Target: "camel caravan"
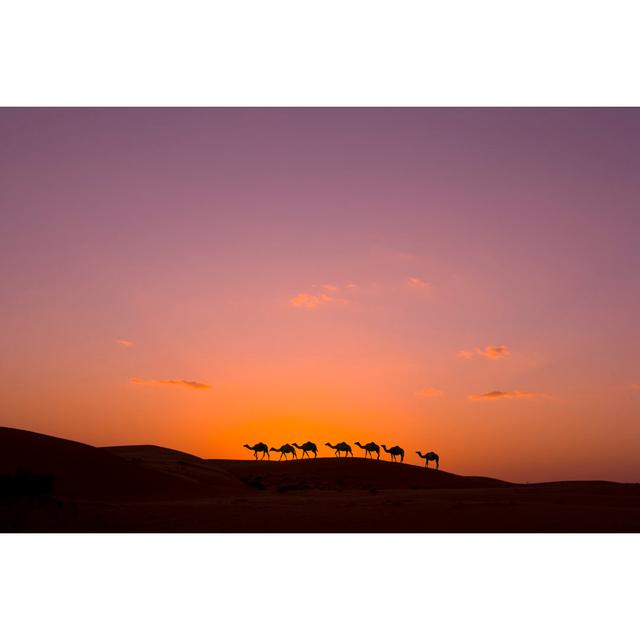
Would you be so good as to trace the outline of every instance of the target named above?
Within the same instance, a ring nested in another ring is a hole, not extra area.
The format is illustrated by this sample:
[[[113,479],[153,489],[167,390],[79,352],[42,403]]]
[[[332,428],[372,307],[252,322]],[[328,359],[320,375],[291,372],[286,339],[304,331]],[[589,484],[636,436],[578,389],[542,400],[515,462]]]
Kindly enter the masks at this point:
[[[312,452],[314,459],[318,457],[318,449],[315,443],[308,441],[301,445],[296,443],[290,444],[286,443],[277,448],[273,447],[269,448],[267,444],[260,442],[253,445],[246,444],[242,446],[254,452],[254,458],[258,461],[258,453],[262,454],[259,460],[263,460],[265,456],[270,460],[270,452],[280,452],[279,460],[288,460],[288,455],[293,459],[299,459],[296,450],[302,450],[301,459],[307,456],[310,460]],[[396,445],[389,448],[384,444],[379,445],[374,442],[370,442],[364,445],[356,440],[355,445],[364,451],[364,458],[372,459],[375,453],[376,461],[380,459],[381,449],[389,455],[392,462],[404,462],[405,450]],[[334,445],[328,442],[324,445],[334,451],[334,457],[353,457],[352,447],[347,442],[340,442]],[[439,469],[439,455],[432,451],[426,452],[416,451],[417,456],[425,460],[425,467],[429,466],[430,461],[435,462],[435,468]]]

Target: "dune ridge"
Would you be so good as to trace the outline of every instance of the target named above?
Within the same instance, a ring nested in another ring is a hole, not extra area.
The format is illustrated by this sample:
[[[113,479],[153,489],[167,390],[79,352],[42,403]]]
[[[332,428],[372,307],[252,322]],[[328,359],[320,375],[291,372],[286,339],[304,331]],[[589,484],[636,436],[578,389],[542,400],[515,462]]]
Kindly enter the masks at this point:
[[[229,460],[207,459],[156,445],[128,445],[101,448],[20,429],[0,427],[0,531],[66,532],[640,532],[640,485],[601,481],[577,481],[517,484],[490,478],[464,476],[415,465],[356,458],[324,458],[284,461]]]

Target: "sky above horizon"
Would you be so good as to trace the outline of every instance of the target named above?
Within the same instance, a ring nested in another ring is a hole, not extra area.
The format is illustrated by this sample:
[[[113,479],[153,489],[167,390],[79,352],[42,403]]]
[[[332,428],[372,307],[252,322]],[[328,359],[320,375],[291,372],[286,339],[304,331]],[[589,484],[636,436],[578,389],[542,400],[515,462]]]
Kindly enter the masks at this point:
[[[640,109],[147,109],[0,109],[0,423],[99,445],[154,443],[209,457],[247,458],[243,443],[318,442],[322,456],[333,454],[321,443],[338,440],[400,444],[413,464],[423,464],[413,452],[436,450],[446,471],[524,481],[588,478],[640,481],[640,336]]]

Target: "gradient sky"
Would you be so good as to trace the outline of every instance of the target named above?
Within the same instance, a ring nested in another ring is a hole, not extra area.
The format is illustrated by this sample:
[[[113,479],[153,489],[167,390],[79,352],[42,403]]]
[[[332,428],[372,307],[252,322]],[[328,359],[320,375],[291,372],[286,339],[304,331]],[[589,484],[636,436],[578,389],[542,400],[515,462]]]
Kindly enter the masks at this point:
[[[415,449],[439,451],[444,470],[524,481],[588,478],[640,481],[640,109],[1,109],[0,122],[0,423],[100,445],[154,443],[209,457],[247,457],[242,442],[375,441],[404,446],[409,462],[419,463]]]

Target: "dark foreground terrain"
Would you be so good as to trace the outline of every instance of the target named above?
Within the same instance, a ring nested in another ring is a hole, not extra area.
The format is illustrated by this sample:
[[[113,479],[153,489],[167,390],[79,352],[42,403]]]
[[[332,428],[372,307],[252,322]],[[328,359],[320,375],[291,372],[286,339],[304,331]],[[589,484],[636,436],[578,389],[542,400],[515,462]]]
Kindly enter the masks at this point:
[[[7,532],[640,532],[640,485],[600,481],[562,482],[520,485],[489,478],[461,476],[413,465],[371,460],[323,458],[285,462],[265,462],[250,460],[207,460],[177,451],[149,445],[100,448],[22,430],[0,427],[0,531]]]

